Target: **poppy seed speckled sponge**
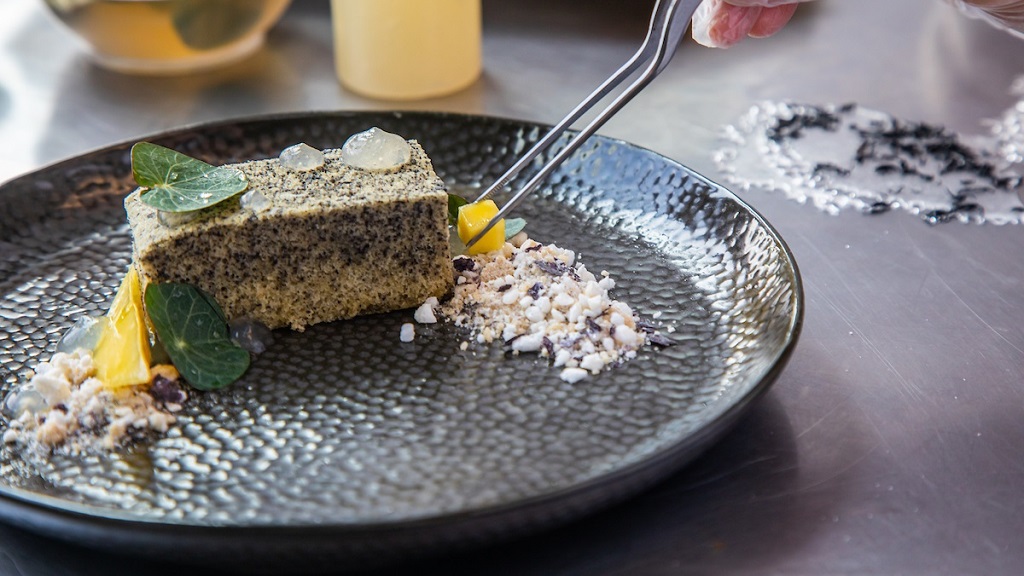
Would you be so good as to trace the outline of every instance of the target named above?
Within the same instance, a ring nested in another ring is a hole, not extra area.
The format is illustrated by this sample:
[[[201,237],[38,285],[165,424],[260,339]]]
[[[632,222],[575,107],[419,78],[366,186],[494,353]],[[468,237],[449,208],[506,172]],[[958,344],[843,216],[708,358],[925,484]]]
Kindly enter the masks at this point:
[[[276,157],[228,165],[246,174],[249,190],[259,191],[270,203],[256,210],[243,206],[238,196],[205,209],[175,226],[139,198],[142,190],[135,190],[124,201],[133,237],[133,259],[145,283],[189,283],[214,296],[228,318],[249,317],[272,328],[289,327],[297,331],[318,323],[417,306],[430,296],[443,297],[453,288],[453,275],[447,230],[447,195],[444,183],[434,172],[430,159],[417,143],[412,140],[412,160],[396,169],[371,171],[351,167],[342,161],[340,150],[324,150],[325,165],[309,171],[289,170]]]

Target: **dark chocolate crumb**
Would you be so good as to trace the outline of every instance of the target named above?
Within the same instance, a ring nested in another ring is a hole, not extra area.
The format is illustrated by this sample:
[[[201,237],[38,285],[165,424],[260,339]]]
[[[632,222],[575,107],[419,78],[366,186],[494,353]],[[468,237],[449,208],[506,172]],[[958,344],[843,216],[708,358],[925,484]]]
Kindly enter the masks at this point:
[[[501,286],[500,286],[495,290],[498,292],[504,292],[510,289],[511,289],[512,285],[510,284],[506,284]]]
[[[542,283],[536,282],[527,292],[528,295],[535,300],[539,299],[540,294],[544,287]]]
[[[458,256],[453,261],[453,266],[456,271],[461,272],[471,271],[475,269],[475,261],[471,258],[463,256]]]
[[[187,400],[187,395],[177,382],[179,381],[169,379],[161,375],[157,375],[154,379],[150,389],[150,393],[157,402],[180,404]]]
[[[657,326],[652,322],[646,319],[637,319],[637,326],[642,332],[650,334],[656,332]]]
[[[653,345],[661,347],[668,347],[676,344],[676,341],[662,334],[658,333],[653,333],[648,335],[648,341]]]
[[[555,276],[560,276],[565,274],[568,268],[563,262],[557,262],[539,261],[534,264],[542,271]]]
[[[547,356],[552,357],[555,355],[555,349],[554,344],[548,337],[544,336],[542,339],[542,345],[547,354]]]

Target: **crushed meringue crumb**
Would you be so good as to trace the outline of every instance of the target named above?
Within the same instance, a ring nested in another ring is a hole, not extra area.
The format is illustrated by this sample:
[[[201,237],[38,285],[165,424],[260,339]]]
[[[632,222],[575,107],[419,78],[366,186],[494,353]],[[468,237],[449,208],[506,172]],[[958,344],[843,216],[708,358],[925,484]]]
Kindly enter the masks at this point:
[[[168,366],[154,366],[154,381],[150,387],[130,387],[114,390],[108,389],[95,376],[95,368],[91,354],[83,349],[71,353],[59,352],[33,370],[28,381],[13,389],[4,400],[3,408],[8,420],[2,439],[5,444],[14,444],[39,451],[63,450],[72,454],[114,449],[151,432],[166,432],[176,420],[174,413],[180,411],[187,396],[177,383],[177,371]]]
[[[439,305],[439,300],[435,297],[430,297],[415,311],[414,318],[417,322],[423,324],[436,323],[437,319],[435,314],[435,310]]]
[[[581,368],[566,368],[560,373],[560,378],[565,381],[571,383],[575,383],[587,377],[589,372]]]
[[[445,319],[470,330],[478,343],[489,343],[499,339],[515,353],[536,353],[551,360],[553,365],[562,369],[560,375],[563,380],[573,383],[635,357],[639,349],[650,343],[669,344],[669,340],[656,332],[650,323],[641,322],[628,305],[609,296],[616,283],[606,270],[598,278],[578,262],[572,251],[550,244],[545,245],[529,239],[516,243],[506,243],[502,249],[475,256],[458,256],[453,261],[456,277],[454,296],[437,309]],[[649,339],[648,334],[658,334],[658,339]],[[459,347],[465,350],[469,343],[465,342]]]
[[[401,326],[400,331],[400,341],[404,343],[412,342],[415,337],[415,328],[414,324],[410,323],[406,323]]]

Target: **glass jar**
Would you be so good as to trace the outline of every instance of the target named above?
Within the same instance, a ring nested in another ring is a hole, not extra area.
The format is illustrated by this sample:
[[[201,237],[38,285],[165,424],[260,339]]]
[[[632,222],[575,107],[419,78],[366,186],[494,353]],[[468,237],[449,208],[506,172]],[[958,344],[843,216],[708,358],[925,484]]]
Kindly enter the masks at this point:
[[[392,100],[408,100],[442,96],[465,88],[477,79],[481,71],[481,0],[332,0],[332,14],[337,75],[343,86],[355,93],[373,98]]]

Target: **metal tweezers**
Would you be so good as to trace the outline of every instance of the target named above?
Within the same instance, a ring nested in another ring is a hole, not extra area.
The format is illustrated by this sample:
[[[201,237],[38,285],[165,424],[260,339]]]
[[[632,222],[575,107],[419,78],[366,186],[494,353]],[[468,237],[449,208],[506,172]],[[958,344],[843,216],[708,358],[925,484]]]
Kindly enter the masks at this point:
[[[583,115],[643,66],[643,71],[632,83],[603,109],[586,127],[582,129],[525,184],[518,190],[489,222],[486,227],[467,242],[467,247],[473,245],[489,231],[497,222],[504,218],[531,192],[604,123],[617,112],[667,66],[687,29],[694,13],[703,0],[657,0],[653,12],[646,38],[640,48],[630,59],[555,126],[497,180],[486,189],[475,201],[485,200],[506,186],[535,158],[550,146]]]

